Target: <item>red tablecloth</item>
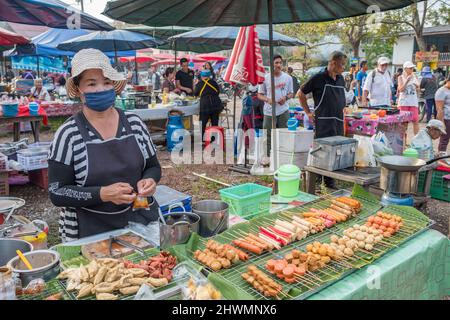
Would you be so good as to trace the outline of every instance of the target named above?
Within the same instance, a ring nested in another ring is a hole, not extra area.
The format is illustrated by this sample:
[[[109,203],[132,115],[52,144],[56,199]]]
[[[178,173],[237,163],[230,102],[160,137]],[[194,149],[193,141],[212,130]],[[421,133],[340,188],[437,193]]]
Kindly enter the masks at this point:
[[[21,105],[20,104],[18,113],[16,117],[23,117],[30,116],[28,105]],[[43,108],[39,108],[38,114],[42,116],[43,116],[43,123],[44,125],[48,125],[48,117],[46,112]]]
[[[43,108],[46,112],[48,116],[48,117],[59,116],[71,116],[82,110],[83,105],[80,103],[57,103],[51,102],[53,103],[41,103],[41,108]]]

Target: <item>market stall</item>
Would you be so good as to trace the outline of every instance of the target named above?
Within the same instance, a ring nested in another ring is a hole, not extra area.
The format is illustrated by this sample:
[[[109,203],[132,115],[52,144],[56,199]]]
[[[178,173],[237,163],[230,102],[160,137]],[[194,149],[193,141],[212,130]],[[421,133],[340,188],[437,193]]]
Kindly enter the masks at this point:
[[[412,121],[412,113],[405,111],[399,111],[393,114],[386,114],[385,110],[381,111],[371,111],[356,112],[346,115],[345,119],[346,123],[345,124],[347,129],[346,134],[350,136],[357,134],[359,135],[372,136],[379,132],[383,132],[391,143],[394,154],[401,155],[404,149],[406,142],[406,132],[407,124]]]

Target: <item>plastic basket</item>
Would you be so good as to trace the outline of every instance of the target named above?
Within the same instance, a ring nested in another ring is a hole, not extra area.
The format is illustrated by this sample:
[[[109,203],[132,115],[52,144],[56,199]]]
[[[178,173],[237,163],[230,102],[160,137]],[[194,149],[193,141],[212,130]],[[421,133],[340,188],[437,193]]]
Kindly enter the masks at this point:
[[[48,166],[48,155],[46,154],[30,156],[26,156],[18,153],[17,156],[17,160],[24,170],[28,171],[41,169],[49,167]]]
[[[271,205],[270,198],[273,189],[261,185],[250,183],[248,183],[237,186],[235,186],[219,190],[222,201],[228,203],[232,214],[246,218],[250,218],[259,215],[269,213]]]
[[[127,98],[119,98],[121,99],[116,99],[116,101],[115,106],[123,110],[131,110],[135,109],[135,99]]]
[[[426,172],[420,172],[418,178],[418,184],[417,191],[419,193],[423,193],[424,191],[425,186],[425,182]]]
[[[432,198],[448,202],[450,202],[450,181],[447,180],[443,178],[445,176],[450,174],[450,172],[446,171],[439,170],[435,170],[433,173],[430,191],[430,194]]]
[[[8,117],[13,117],[17,116],[19,107],[19,104],[17,103],[14,103],[10,104],[2,104],[3,114],[3,116]]]

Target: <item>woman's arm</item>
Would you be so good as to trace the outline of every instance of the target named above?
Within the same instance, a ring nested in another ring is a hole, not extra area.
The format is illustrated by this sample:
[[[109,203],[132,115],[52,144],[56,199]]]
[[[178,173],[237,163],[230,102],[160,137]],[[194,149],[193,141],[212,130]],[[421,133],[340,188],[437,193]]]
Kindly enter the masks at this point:
[[[156,155],[152,155],[149,159],[146,160],[146,166],[143,172],[143,179],[146,179],[151,178],[157,183],[160,181],[161,177],[161,167]]]
[[[56,206],[63,207],[82,207],[96,205],[102,203],[100,196],[100,186],[88,187],[83,187],[75,185],[75,175],[73,166],[50,160],[48,162],[49,186],[49,193],[51,202]]]
[[[403,92],[406,88],[408,81],[409,80],[405,81],[403,80],[403,76],[399,76],[398,79],[398,90],[399,92]]]

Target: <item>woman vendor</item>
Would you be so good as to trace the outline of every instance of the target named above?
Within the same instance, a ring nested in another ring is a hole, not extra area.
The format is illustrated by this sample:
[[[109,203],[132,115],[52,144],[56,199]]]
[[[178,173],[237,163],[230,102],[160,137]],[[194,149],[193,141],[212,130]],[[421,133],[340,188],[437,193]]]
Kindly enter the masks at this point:
[[[111,66],[108,57],[97,49],[86,49],[78,52],[72,60],[72,77],[67,80],[67,90],[69,97],[79,97],[84,105],[82,111],[70,118],[57,130],[50,150],[49,161],[49,188],[50,198],[53,204],[63,209],[60,215],[60,236],[64,242],[124,227],[131,221],[147,224],[157,219],[158,207],[152,196],[161,177],[161,168],[156,156],[156,151],[146,127],[139,117],[114,108],[115,97],[121,92],[126,84],[126,79]],[[132,205],[138,195],[148,199],[149,207],[145,209],[134,210]]]
[[[43,80],[39,78],[38,78],[34,80],[34,85],[30,90],[31,93],[30,98],[35,99],[41,101],[50,101],[51,99],[49,94],[47,90],[43,85]]]

